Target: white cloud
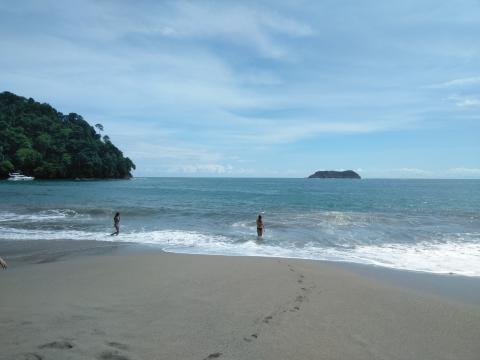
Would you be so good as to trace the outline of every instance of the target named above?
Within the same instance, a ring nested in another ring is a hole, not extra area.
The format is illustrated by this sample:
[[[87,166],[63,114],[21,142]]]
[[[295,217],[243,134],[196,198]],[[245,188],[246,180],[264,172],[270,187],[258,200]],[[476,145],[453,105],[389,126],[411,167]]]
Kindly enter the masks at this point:
[[[356,169],[355,171],[364,173],[365,177],[372,178],[378,177],[381,178],[419,178],[417,179],[425,178],[429,179],[436,178],[457,178],[461,179],[480,178],[480,168],[464,167],[459,167],[447,169],[442,169],[430,170],[412,167],[405,167],[401,168],[395,168],[391,169],[385,168]]]
[[[152,160],[161,161],[167,164],[198,163],[206,163],[219,160],[224,157],[220,154],[209,151],[202,147],[189,144],[181,144],[173,145],[164,140],[160,140],[161,145],[150,142],[139,142],[127,144],[130,156],[134,159]]]
[[[267,119],[255,119],[256,123],[253,129],[253,133],[239,135],[239,138],[264,144],[276,144],[293,142],[323,134],[363,134],[368,133],[394,130],[400,128],[405,128],[409,126],[407,120],[373,121],[329,121],[305,119],[294,120],[274,121]]]
[[[138,3],[134,7],[116,2],[108,3],[93,2],[89,7],[96,8],[96,18],[100,20],[100,30],[96,29],[98,25],[89,27],[88,31],[93,34],[97,32],[101,34],[105,40],[113,40],[134,35],[146,37],[152,46],[156,46],[164,38],[170,38],[178,42],[187,41],[199,41],[211,39],[229,42],[255,51],[259,56],[280,59],[287,59],[291,57],[291,53],[283,43],[277,39],[279,35],[295,38],[313,35],[313,29],[307,24],[287,15],[281,14],[269,8],[256,4],[250,4],[219,2],[202,2],[176,1],[174,2],[161,2],[144,4]]]
[[[244,168],[238,168],[233,166],[229,164],[209,163],[202,164],[194,164],[174,166],[168,168],[166,172],[174,174],[195,175],[209,175],[232,176],[232,175],[239,176],[246,176],[254,174],[256,172],[252,169]]]
[[[433,174],[432,172],[427,170],[416,168],[410,168],[404,167],[406,168],[400,168],[391,170],[392,172],[399,173],[409,174],[413,175],[422,176],[428,176]]]
[[[170,172],[178,173],[179,172],[189,174],[201,173],[222,174],[227,174],[232,172],[234,168],[230,165],[214,164],[199,164],[195,165],[182,165],[175,167],[170,168]]]
[[[455,175],[466,176],[480,176],[480,168],[471,168],[463,167],[459,167],[457,168],[453,168],[448,170],[448,173]]]
[[[362,177],[371,178],[387,178],[410,179],[434,178],[439,175],[436,171],[429,170],[413,167],[403,167],[401,168],[371,168],[362,170]]]
[[[480,84],[480,75],[475,77],[461,78],[448,81],[440,83],[433,84],[425,86],[427,88],[440,89],[444,88],[459,87],[471,85]]]
[[[174,7],[173,13],[162,19],[157,18],[155,22],[166,23],[168,27],[173,29],[175,36],[199,38],[205,37],[224,38],[239,44],[256,49],[261,55],[276,58],[288,56],[288,51],[275,39],[276,35],[285,35],[295,37],[302,37],[311,35],[314,31],[307,25],[259,6],[244,6],[239,3],[235,5],[218,3],[211,4],[205,3],[177,2]]]
[[[463,108],[467,108],[480,106],[480,97],[474,96],[467,96],[453,95],[448,98],[448,99],[454,101],[456,106]]]

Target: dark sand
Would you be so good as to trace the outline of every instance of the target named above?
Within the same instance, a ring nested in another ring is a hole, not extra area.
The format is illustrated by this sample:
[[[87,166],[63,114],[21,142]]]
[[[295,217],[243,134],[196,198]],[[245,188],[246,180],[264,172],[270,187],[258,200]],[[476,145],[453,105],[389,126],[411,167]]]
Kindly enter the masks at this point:
[[[415,286],[400,286],[405,279],[390,281],[396,276],[364,274],[353,267],[321,262],[281,259],[166,254],[161,252],[123,244],[91,242],[45,242],[33,244],[0,241],[0,254],[9,262],[10,268],[0,273],[0,359],[146,359],[446,359],[480,359],[480,306],[471,301],[463,302],[436,292],[425,292]],[[457,280],[445,275],[445,282]]]

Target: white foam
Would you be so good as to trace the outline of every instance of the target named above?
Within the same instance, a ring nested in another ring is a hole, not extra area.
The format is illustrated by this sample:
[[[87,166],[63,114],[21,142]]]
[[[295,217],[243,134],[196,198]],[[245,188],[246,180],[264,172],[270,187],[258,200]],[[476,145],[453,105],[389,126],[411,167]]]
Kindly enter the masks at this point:
[[[211,253],[226,255],[238,255],[276,257],[348,262],[379,266],[395,269],[444,274],[455,274],[467,276],[480,276],[480,243],[446,243],[440,244],[422,243],[409,245],[395,244],[380,246],[362,246],[339,248],[325,248],[310,246],[302,248],[289,247],[291,248],[270,246],[252,241],[241,244],[224,247],[217,247],[213,248],[197,247],[193,249],[177,249],[178,252]]]
[[[225,242],[220,243],[214,242],[207,243],[196,243],[192,248],[183,248],[180,244],[165,249],[168,251],[207,254],[276,257],[348,262],[379,266],[395,269],[444,274],[456,274],[466,276],[480,276],[480,243],[476,242],[419,243],[415,244],[393,244],[378,246],[369,245],[350,247],[331,247],[327,248],[311,245],[300,248],[292,246],[288,247],[271,246],[263,242],[249,241],[242,243],[230,244]]]
[[[69,230],[61,230],[57,231],[51,230],[36,230],[20,229],[4,227],[0,227],[0,238],[10,240],[58,240],[62,239],[73,240],[105,240],[105,235],[97,232],[93,232]]]
[[[217,246],[214,244],[227,244],[228,238],[221,236],[215,236],[203,234],[195,231],[167,230],[163,230],[144,232],[138,232],[122,233],[118,236],[113,237],[106,233],[89,231],[69,230],[34,230],[0,227],[0,238],[10,240],[86,240],[109,241],[134,242],[148,244],[154,244],[169,247],[179,246],[186,247],[200,247]]]
[[[415,244],[396,244],[377,246],[357,246],[353,250],[340,253],[333,253],[332,256],[340,256],[346,261],[368,264],[398,269],[419,271],[443,274],[447,274],[451,273],[468,276],[480,276],[480,243],[476,242],[463,242],[431,243],[424,242]]]
[[[282,246],[274,246],[269,244],[269,239],[259,242],[253,240],[244,242],[234,242],[228,237],[203,233],[195,231],[171,230],[159,230],[155,231],[122,233],[118,236],[112,237],[106,233],[70,230],[31,230],[0,227],[0,239],[21,240],[40,240],[61,239],[111,241],[132,242],[158,245],[166,251],[184,253],[274,257],[295,258],[360,263],[398,269],[444,274],[452,273],[467,276],[480,276],[480,234],[475,233],[467,234],[468,241],[422,242],[410,244],[361,245],[340,247],[320,247],[312,242],[300,248],[292,244],[286,244]]]
[[[33,222],[42,222],[54,220],[63,219],[70,217],[78,216],[78,213],[73,210],[67,209],[55,209],[51,210],[38,211],[38,213],[26,214],[20,214],[8,212],[0,212],[0,222],[26,222],[24,221]]]

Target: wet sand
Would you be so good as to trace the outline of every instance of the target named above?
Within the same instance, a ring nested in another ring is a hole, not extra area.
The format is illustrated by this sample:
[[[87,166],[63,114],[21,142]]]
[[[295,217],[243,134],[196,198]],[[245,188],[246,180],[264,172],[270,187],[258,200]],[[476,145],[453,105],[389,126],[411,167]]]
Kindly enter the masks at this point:
[[[480,306],[425,292],[361,272],[349,267],[321,262],[270,258],[232,257],[169,254],[125,244],[78,242],[72,245],[59,242],[46,242],[34,249],[25,242],[22,250],[16,245],[0,241],[0,252],[10,264],[9,270],[0,272],[0,359],[133,359],[416,359],[480,359]]]

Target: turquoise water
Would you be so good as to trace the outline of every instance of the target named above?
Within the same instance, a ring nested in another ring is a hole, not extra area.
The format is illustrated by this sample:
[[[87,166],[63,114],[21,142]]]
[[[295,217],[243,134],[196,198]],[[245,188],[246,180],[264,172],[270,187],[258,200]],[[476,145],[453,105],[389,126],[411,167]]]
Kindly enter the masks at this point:
[[[167,251],[211,254],[277,256],[355,262],[411,270],[480,276],[480,180],[391,180],[301,179],[137,178],[129,181],[66,181],[0,182],[0,240],[5,239],[86,239],[139,242],[158,245]],[[267,232],[262,240],[256,239],[255,218],[258,213],[263,213]],[[115,211],[121,212],[121,234],[117,237],[107,236],[112,230],[112,218]]]

